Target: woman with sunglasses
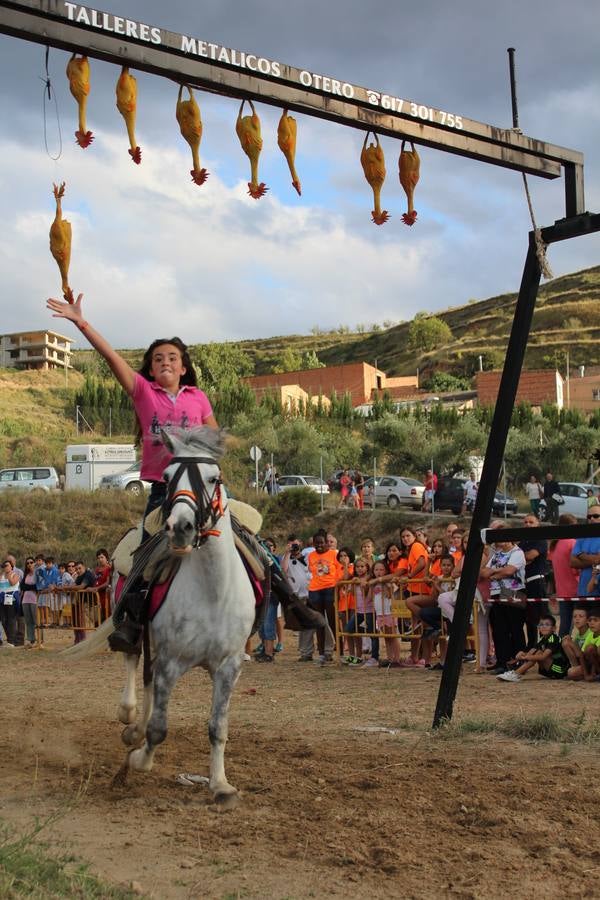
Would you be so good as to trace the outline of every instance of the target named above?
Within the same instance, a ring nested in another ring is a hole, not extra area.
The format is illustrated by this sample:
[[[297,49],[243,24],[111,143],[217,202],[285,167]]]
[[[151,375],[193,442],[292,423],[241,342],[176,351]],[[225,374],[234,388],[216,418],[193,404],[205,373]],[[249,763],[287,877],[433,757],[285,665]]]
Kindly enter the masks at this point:
[[[26,649],[31,649],[35,643],[35,632],[37,621],[37,590],[35,566],[35,561],[33,557],[27,557],[26,561],[24,574],[20,584],[21,594],[21,603],[26,632],[24,645]]]
[[[16,643],[17,625],[17,611],[19,599],[19,575],[14,570],[11,560],[5,560],[2,564],[0,575],[0,620],[6,636],[6,646],[10,648],[14,647]]]

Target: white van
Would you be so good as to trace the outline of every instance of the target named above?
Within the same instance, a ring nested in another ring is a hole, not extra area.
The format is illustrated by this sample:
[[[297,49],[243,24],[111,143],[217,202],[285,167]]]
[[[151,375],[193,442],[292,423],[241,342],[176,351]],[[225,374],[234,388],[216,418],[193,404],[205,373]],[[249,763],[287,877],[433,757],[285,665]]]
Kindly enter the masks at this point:
[[[21,467],[17,468],[9,468],[0,470],[0,491],[13,490],[24,490],[28,491],[35,490],[47,492],[60,489],[59,480],[55,467]]]

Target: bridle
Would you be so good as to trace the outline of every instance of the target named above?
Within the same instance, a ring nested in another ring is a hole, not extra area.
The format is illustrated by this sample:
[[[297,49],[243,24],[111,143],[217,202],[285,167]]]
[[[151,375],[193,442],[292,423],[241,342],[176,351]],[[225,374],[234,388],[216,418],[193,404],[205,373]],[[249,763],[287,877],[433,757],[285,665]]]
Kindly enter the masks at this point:
[[[163,504],[163,521],[167,520],[176,504],[185,504],[194,512],[196,535],[192,546],[196,548],[205,542],[209,536],[220,536],[221,532],[215,526],[224,514],[221,487],[223,483],[220,474],[215,480],[215,484],[212,494],[208,491],[198,465],[203,463],[219,467],[215,459],[208,457],[194,457],[178,456],[171,459],[170,466],[176,463],[177,467],[173,476],[168,482],[167,495]],[[177,489],[183,473],[187,474],[191,490]]]

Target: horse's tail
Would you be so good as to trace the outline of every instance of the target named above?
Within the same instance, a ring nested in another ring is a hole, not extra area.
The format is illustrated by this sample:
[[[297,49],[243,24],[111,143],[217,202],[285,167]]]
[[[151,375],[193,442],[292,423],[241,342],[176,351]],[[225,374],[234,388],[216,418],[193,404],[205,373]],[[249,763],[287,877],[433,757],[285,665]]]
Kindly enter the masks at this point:
[[[115,629],[112,618],[109,618],[85,640],[60,652],[60,657],[67,657],[70,662],[79,661],[95,654],[107,648],[107,640],[109,636]]]

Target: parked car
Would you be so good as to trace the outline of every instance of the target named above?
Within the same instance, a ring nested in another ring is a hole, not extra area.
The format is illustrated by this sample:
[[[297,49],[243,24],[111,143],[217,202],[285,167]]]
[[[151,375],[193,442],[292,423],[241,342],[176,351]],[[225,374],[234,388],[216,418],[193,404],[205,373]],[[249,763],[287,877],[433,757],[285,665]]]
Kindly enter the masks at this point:
[[[464,487],[467,479],[461,476],[440,476],[438,480],[438,487],[434,496],[434,509],[442,511],[449,510],[456,515],[461,514],[464,496]],[[505,506],[507,514],[514,515],[518,509],[517,500],[496,490],[492,507],[492,515],[497,516],[504,516]]]
[[[117,473],[103,476],[100,481],[99,487],[103,490],[125,490],[134,496],[141,495],[145,490],[150,490],[151,484],[150,482],[142,480],[140,463],[136,463],[124,471]]]
[[[587,490],[591,489],[597,498],[600,494],[600,485],[596,485],[589,483],[559,482],[560,491],[565,502],[559,506],[559,513],[569,513],[575,516],[579,519],[585,521],[587,516],[588,502]],[[546,503],[542,500],[540,504],[539,516],[541,521],[545,521],[546,517]]]
[[[410,506],[414,509],[420,509],[422,504],[422,498],[425,487],[423,483],[413,478],[391,475],[384,475],[376,479],[376,483],[373,489],[373,478],[366,479],[365,483],[366,489],[371,492],[367,496],[374,496],[376,505],[386,505],[390,508],[396,508],[401,505]]]
[[[34,490],[47,492],[59,489],[60,485],[55,467],[18,467],[20,468],[4,469],[0,470],[0,490],[21,490],[30,491]]]
[[[325,483],[321,483],[320,479],[316,476],[304,475],[282,475],[277,480],[277,484],[280,491],[289,490],[295,488],[307,488],[317,493],[330,494],[329,486]]]

